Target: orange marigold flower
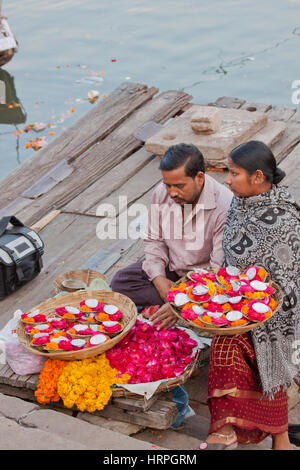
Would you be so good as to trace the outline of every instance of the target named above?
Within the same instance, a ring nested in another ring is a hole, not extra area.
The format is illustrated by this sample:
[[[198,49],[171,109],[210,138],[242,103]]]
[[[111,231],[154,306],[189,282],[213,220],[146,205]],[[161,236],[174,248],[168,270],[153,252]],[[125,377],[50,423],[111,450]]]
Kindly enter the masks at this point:
[[[86,312],[92,312],[92,309],[85,305],[82,305],[80,308],[81,311]]]
[[[229,303],[228,302],[224,304],[223,303],[222,308],[224,312],[228,311],[231,307]]]
[[[108,321],[109,319],[109,315],[104,312],[100,312],[97,316],[97,319],[100,321]]]
[[[203,322],[200,322],[202,321],[198,318],[195,318],[197,319],[193,320],[193,322],[200,326],[204,326]]]
[[[88,317],[87,322],[95,322],[95,318],[93,317]]]
[[[269,273],[263,268],[259,268],[257,274],[261,279],[262,280],[264,280],[267,275],[269,275]]]
[[[242,306],[241,310],[243,314],[247,315],[249,312],[249,307],[247,305],[243,305],[245,306]]]
[[[277,303],[274,298],[270,298],[269,304],[268,304],[273,311],[277,306]]]
[[[67,313],[63,315],[62,318],[69,319],[74,319],[76,318],[75,315],[74,315],[70,313]]]
[[[224,293],[224,291],[222,287],[216,284],[215,285],[216,289],[218,294],[219,294],[223,295]]]
[[[247,321],[246,319],[245,319],[241,319],[231,322],[230,326],[234,326],[232,327],[237,326],[243,325],[248,322]]]
[[[210,317],[207,315],[203,315],[202,320],[207,323],[212,323],[212,321],[211,317]]]
[[[66,336],[66,332],[61,330],[58,331],[52,335],[51,334],[51,338],[57,338],[61,336]]]
[[[268,294],[263,292],[256,292],[250,293],[252,292],[246,292],[245,295],[247,298],[252,299],[260,299],[268,296]]]
[[[55,342],[49,342],[48,344],[47,342],[45,348],[47,349],[51,349],[56,350],[54,349],[59,349],[58,346],[59,345]]]
[[[60,400],[57,390],[57,383],[60,376],[64,368],[67,364],[67,361],[48,359],[45,363],[43,368],[39,376],[39,381],[37,389],[35,392],[35,395],[39,403],[44,404],[51,402],[50,401],[54,402]]]
[[[30,334],[35,335],[33,334],[37,334],[41,331],[36,328],[32,328],[30,331]]]

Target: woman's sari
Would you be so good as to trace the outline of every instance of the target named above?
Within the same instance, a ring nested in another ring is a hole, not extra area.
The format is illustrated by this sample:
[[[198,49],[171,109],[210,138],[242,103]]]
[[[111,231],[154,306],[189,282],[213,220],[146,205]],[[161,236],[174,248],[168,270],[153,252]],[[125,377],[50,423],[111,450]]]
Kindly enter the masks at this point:
[[[252,342],[249,333],[235,336],[215,336],[212,342],[209,368],[208,387],[208,405],[211,415],[210,433],[218,431],[226,424],[231,424],[235,429],[239,443],[257,443],[261,441],[269,434],[279,434],[288,430],[288,412],[287,393],[282,391],[277,392],[272,400],[262,398],[262,391]]]
[[[226,424],[232,424],[235,428],[240,442],[260,442],[268,433],[275,434],[287,431],[288,421],[287,395],[286,391],[299,371],[299,362],[293,360],[296,341],[299,335],[300,299],[300,209],[285,188],[273,185],[271,190],[260,195],[246,198],[234,197],[228,213],[223,236],[223,247],[225,256],[224,265],[233,265],[243,270],[252,265],[264,267],[270,274],[272,280],[280,286],[284,293],[282,308],[269,320],[247,334],[229,337],[225,336],[216,336],[212,341],[210,363],[208,404],[211,411],[211,422],[210,433],[216,431]]]

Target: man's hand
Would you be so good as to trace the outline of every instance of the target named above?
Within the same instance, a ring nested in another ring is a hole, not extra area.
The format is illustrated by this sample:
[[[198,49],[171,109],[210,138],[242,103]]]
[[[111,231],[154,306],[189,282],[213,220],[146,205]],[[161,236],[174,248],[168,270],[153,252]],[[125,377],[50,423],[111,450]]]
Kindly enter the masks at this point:
[[[168,293],[170,289],[174,283],[170,280],[163,276],[158,276],[152,281],[160,296],[164,302],[166,302],[168,294]]]
[[[157,312],[152,315],[151,315],[150,319],[153,325],[158,324],[156,323],[162,322],[160,323],[162,324],[158,325],[157,330],[160,330],[164,328],[170,328],[175,325],[178,319],[176,315],[172,310],[170,305],[168,304],[164,304]]]

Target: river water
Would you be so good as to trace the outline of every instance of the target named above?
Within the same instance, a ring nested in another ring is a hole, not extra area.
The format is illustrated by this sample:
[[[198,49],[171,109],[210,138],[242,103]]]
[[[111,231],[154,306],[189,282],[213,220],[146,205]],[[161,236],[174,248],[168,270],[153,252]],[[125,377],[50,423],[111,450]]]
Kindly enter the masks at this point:
[[[6,15],[19,44],[19,51],[7,65],[0,69],[0,80],[6,80],[9,86],[15,93],[15,101],[19,106],[11,110],[12,124],[5,124],[8,110],[0,109],[0,179],[35,152],[28,145],[33,139],[43,136],[48,143],[94,106],[88,99],[88,92],[97,91],[101,100],[124,81],[142,82],[157,87],[162,91],[172,89],[184,90],[194,97],[193,102],[204,104],[224,95],[242,98],[247,100],[291,107],[298,105],[292,103],[293,81],[300,79],[299,62],[300,30],[300,0],[180,0],[39,0],[3,0],[2,13]],[[27,126],[36,122],[46,124],[45,129],[38,134],[33,131],[25,132]]]

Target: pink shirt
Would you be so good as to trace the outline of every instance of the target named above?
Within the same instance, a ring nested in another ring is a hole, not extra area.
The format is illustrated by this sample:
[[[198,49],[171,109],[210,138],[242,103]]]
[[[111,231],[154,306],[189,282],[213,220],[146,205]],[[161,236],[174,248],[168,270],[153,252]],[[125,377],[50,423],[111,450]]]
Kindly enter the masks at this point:
[[[143,263],[143,269],[151,281],[159,275],[166,276],[166,267],[182,276],[196,267],[220,267],[223,261],[222,236],[227,214],[233,195],[229,189],[205,173],[205,183],[198,201],[193,210],[190,205],[185,205],[183,211],[180,205],[174,202],[167,192],[164,183],[159,184],[153,194],[149,210],[148,219],[144,240],[145,246],[145,259]]]

